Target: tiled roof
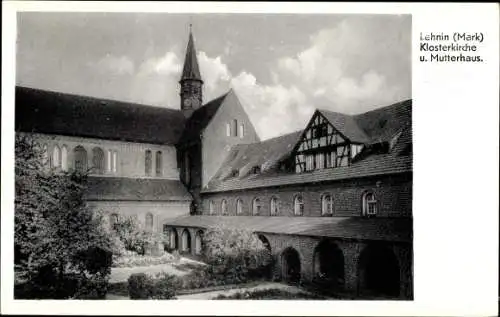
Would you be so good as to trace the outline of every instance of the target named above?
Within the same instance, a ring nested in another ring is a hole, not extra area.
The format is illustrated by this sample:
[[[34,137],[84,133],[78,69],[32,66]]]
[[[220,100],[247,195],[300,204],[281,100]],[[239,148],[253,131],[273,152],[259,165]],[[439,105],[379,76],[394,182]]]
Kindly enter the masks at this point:
[[[180,110],[171,109],[89,97],[23,87],[16,87],[15,102],[15,125],[17,131],[65,135],[135,142],[161,144],[175,144],[181,135],[184,127],[185,118]]]
[[[302,131],[297,131],[288,134],[270,139],[260,142],[248,144],[240,144],[233,147],[223,163],[221,168],[215,176],[215,178],[224,177],[229,174],[234,170],[238,170],[241,176],[249,173],[253,167],[257,166],[264,172],[273,167],[280,161],[289,155],[296,143],[297,143]]]
[[[357,123],[370,138],[372,143],[388,141],[399,131],[408,126],[411,126],[412,120],[412,100],[406,100],[398,103],[353,116]]]
[[[407,242],[412,242],[412,218],[373,218],[351,217],[281,217],[259,216],[185,216],[174,219],[168,222],[167,225],[183,227],[210,228],[208,227],[223,226],[246,229],[256,232],[296,235],[328,237],[352,239],[384,240]]]
[[[411,112],[411,100],[403,102],[355,116],[348,120],[338,120],[342,116],[333,115],[336,122],[344,122],[342,129],[355,127],[355,133],[346,132],[346,137],[362,137],[363,133],[368,139],[365,144],[394,141],[393,147],[387,152],[381,153],[377,150],[368,148],[352,161],[352,165],[345,167],[329,168],[296,174],[292,172],[279,171],[278,169],[270,169],[258,174],[248,174],[243,172],[255,163],[262,165],[275,166],[278,159],[284,158],[288,156],[294,145],[290,146],[287,145],[300,137],[300,132],[261,142],[264,145],[255,144],[235,146],[217,174],[202,191],[206,193],[298,184],[331,181],[388,174],[412,172],[412,157],[411,153],[412,139]],[[240,174],[235,177],[227,177],[232,170],[239,170]],[[264,148],[268,151],[263,156]],[[326,116],[333,117],[326,112]]]
[[[190,31],[189,38],[186,53],[185,60],[181,80],[192,79],[202,81],[199,69],[193,37]]]
[[[321,169],[309,172],[299,173],[283,172],[265,173],[243,177],[230,178],[222,181],[214,180],[209,183],[207,187],[202,190],[203,193],[228,191],[233,190],[241,190],[266,187],[291,185],[341,180],[360,177],[364,177],[389,174],[394,174],[408,172],[412,172],[412,160],[411,156],[400,156],[389,154],[378,154],[376,155],[371,155],[358,161],[350,166],[344,167],[331,168]]]
[[[109,177],[100,177],[90,176],[88,180],[88,188],[86,199],[92,200],[135,201],[188,201],[193,200],[182,183],[178,180],[156,179],[143,179],[131,178]]]
[[[318,110],[336,129],[346,137],[353,142],[367,143],[371,140],[365,133],[358,125],[356,121],[353,116],[331,111],[325,110]]]
[[[178,143],[181,144],[186,144],[190,142],[198,139],[211,120],[214,116],[228,94],[231,93],[231,89],[229,92],[211,101],[199,108],[195,110],[186,122],[184,131]]]

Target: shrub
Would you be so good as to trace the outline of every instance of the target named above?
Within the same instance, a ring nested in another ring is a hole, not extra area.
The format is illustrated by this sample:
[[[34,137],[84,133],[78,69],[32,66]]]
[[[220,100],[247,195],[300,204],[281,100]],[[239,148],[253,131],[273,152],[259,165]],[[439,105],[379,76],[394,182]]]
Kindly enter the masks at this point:
[[[272,256],[257,235],[248,230],[231,228],[218,227],[207,230],[204,235],[204,249],[206,261],[209,266],[209,273],[215,276],[231,282],[244,282],[251,278],[261,277],[266,268],[270,266],[272,260]]]
[[[179,286],[179,279],[175,276],[164,273],[157,274],[156,278],[152,278],[144,273],[140,273],[136,274],[132,274],[128,280],[128,291],[130,299],[170,299],[175,298],[176,290]]]
[[[153,282],[149,276],[144,273],[137,273],[131,275],[128,279],[128,289],[129,295],[131,299],[147,299],[151,297]]]
[[[155,280],[152,287],[151,296],[152,299],[171,299],[175,298],[176,291],[177,287],[176,282],[176,277],[172,275],[164,274],[160,278]]]

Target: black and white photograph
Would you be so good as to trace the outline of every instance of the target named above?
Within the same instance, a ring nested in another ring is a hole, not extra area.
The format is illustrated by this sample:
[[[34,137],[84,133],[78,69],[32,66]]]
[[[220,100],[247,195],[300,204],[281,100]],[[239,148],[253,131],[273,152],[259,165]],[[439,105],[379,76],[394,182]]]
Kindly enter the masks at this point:
[[[25,13],[19,13],[16,73],[16,221],[15,226],[16,298],[201,299],[412,299],[412,170],[411,15],[277,15],[94,13]]]
[[[343,303],[378,303],[413,304],[422,293],[415,290],[415,278],[426,274],[421,269],[415,275],[415,259],[425,253],[413,247],[425,238],[425,223],[415,235],[414,214],[436,212],[440,203],[426,210],[415,203],[414,155],[455,156],[419,147],[414,151],[415,126],[416,111],[434,112],[423,102],[415,103],[415,61],[420,58],[420,65],[446,64],[416,46],[414,16],[409,12],[345,13],[341,11],[312,13],[238,12],[178,12],[103,11],[19,11],[15,13],[12,122],[12,242],[12,293],[14,301],[85,300],[88,304],[120,300],[170,305],[187,300],[194,306],[206,303],[264,303],[279,300],[281,306],[299,302]],[[463,33],[457,41],[478,41],[477,64],[489,61],[480,49],[483,35]],[[420,42],[444,41],[446,34],[437,30],[420,35]],[[449,134],[433,135],[444,151]],[[434,182],[430,176],[420,178],[420,188]]]

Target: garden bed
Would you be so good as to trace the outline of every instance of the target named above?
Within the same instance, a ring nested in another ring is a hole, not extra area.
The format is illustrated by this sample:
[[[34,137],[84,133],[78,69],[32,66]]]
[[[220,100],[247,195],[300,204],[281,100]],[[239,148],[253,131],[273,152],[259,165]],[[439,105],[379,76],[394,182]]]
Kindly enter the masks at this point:
[[[164,254],[158,256],[146,255],[130,254],[114,258],[112,267],[117,268],[130,267],[155,265],[172,263],[181,259],[173,255],[165,252]]]

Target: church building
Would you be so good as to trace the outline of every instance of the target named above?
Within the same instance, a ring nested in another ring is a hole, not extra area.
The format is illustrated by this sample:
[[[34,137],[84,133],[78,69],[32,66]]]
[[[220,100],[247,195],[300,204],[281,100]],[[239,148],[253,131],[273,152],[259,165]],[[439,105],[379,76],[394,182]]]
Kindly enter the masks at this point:
[[[320,109],[316,110],[303,130],[261,141],[235,91],[231,90],[208,103],[203,100],[203,78],[199,68],[193,36],[190,31],[183,69],[179,83],[181,107],[177,110],[16,86],[15,133],[28,133],[37,138],[45,149],[47,164],[56,169],[89,171],[89,188],[86,199],[91,206],[103,211],[112,223],[119,215],[134,216],[149,230],[168,233],[169,239],[168,248],[194,257],[201,256],[203,231],[217,225],[249,229],[256,233],[270,250],[275,260],[271,278],[279,280],[309,284],[323,284],[359,298],[413,299],[412,142],[412,100],[406,100],[363,113],[351,115]]]

